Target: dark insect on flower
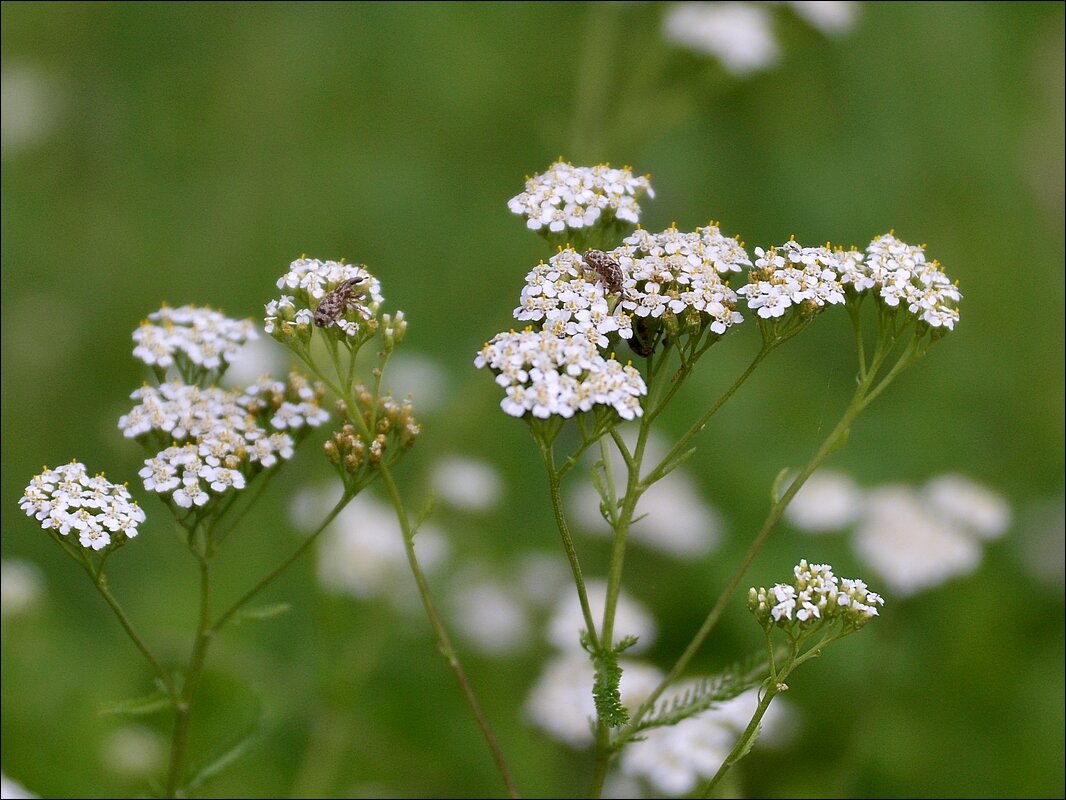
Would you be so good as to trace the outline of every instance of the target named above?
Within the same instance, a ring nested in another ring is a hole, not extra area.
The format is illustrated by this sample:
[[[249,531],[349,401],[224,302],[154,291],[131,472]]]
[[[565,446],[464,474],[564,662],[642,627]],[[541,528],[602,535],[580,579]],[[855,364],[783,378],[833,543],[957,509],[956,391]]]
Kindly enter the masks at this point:
[[[655,325],[648,317],[637,317],[633,336],[628,340],[631,350],[639,356],[646,357],[654,353],[660,339],[662,330],[660,326]]]
[[[624,291],[623,283],[624,276],[618,261],[605,252],[598,250],[587,250],[582,257],[583,261],[593,269],[610,293],[622,295]]]
[[[317,327],[325,327],[336,321],[348,311],[358,300],[364,296],[365,292],[354,290],[358,286],[366,282],[368,278],[350,278],[340,284],[324,296],[315,309],[314,320]]]

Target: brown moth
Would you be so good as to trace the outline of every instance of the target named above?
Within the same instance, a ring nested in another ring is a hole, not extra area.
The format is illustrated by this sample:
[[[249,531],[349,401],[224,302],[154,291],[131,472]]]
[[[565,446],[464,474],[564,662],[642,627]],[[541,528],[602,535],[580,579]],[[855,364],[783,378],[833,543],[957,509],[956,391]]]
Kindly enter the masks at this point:
[[[620,295],[624,293],[623,281],[624,276],[618,261],[602,250],[587,250],[582,257],[583,261],[592,268],[608,290],[608,292]]]
[[[361,291],[355,291],[355,287],[367,281],[367,278],[351,278],[344,281],[324,296],[315,309],[314,322],[319,327],[325,327],[336,321],[350,309],[366,293]]]

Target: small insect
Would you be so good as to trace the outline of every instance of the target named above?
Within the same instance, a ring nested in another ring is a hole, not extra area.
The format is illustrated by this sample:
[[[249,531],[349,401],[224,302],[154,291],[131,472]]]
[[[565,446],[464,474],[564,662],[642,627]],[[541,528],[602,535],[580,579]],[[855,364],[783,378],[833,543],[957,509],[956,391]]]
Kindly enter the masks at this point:
[[[587,250],[582,257],[583,261],[592,268],[604,284],[610,293],[624,294],[623,280],[624,276],[618,261],[605,252],[598,250]]]
[[[326,327],[340,318],[361,298],[366,294],[362,291],[356,291],[356,287],[366,282],[368,279],[364,277],[347,279],[325,295],[319,303],[314,314],[314,321],[317,327]]]

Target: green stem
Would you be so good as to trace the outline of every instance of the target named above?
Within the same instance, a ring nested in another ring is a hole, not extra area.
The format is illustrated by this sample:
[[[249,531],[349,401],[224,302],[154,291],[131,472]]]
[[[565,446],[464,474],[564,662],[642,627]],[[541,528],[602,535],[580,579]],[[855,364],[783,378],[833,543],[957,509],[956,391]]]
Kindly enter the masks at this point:
[[[235,614],[261,591],[291,566],[314,542],[350,501],[355,496],[346,492],[325,518],[315,531],[308,536],[286,559],[260,580],[225,611],[211,627],[214,632],[220,631]]]
[[[589,602],[582,570],[563,509],[560,488],[560,475],[555,469],[553,449],[552,445],[538,439],[545,468],[548,474],[551,501],[555,519],[572,572],[589,638],[593,644],[598,646],[599,638]]]
[[[633,734],[636,725],[645,717],[668,686],[672,684],[685,670],[717,623],[748,569],[770,536],[789,503],[814,471],[836,450],[843,444],[855,418],[867,406],[866,395],[872,375],[867,380],[860,383],[847,409],[812,458],[796,477],[786,491],[774,504],[739,565],[730,578],[694,637],[675,664],[635,713],[629,724],[619,735],[619,740],[623,741]]]
[[[645,487],[650,486],[664,476],[673,462],[687,447],[693,438],[701,432],[712,417],[732,396],[750,376],[768,354],[776,347],[776,343],[768,343],[762,347],[745,370],[729,388],[681,437],[662,460],[649,474],[641,484]]]
[[[713,777],[705,787],[703,792],[700,796],[705,798],[710,797],[714,789],[733,764],[740,760],[749,750],[752,742],[758,733],[760,723],[773,699],[779,691],[777,682],[768,682],[757,708],[748,725]],[[787,674],[782,675],[782,680]]]
[[[90,563],[86,561],[83,565],[92,580],[94,586],[110,607],[126,633],[131,640],[144,657],[173,698],[177,693],[171,677],[134,628],[126,613],[109,589],[106,577],[102,571],[98,574],[94,572]]]
[[[211,598],[210,577],[211,556],[209,542],[203,554],[197,554],[200,568],[200,610],[195,641],[189,661],[181,694],[176,703],[176,715],[171,745],[170,763],[166,789],[166,798],[177,798],[181,791],[187,753],[188,736],[192,704],[202,676],[207,652],[213,632],[210,622],[210,602]]]
[[[412,527],[395,482],[388,467],[383,464],[378,469],[394,506],[402,531],[408,562],[418,588],[424,608],[437,639],[439,649],[451,668],[487,744],[505,785],[508,796],[515,799],[519,796],[508,766],[492,729],[483,711],[464,670],[442,620],[433,602],[427,580],[418,560],[414,545],[415,531]]]

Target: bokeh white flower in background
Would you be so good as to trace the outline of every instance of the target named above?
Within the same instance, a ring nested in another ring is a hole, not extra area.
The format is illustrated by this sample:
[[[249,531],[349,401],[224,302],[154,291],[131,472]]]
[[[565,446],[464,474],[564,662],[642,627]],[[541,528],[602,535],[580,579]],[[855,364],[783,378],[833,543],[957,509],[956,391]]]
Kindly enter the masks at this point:
[[[820,469],[810,476],[786,508],[785,517],[794,527],[809,533],[822,533],[842,530],[855,522],[862,510],[863,492],[856,482],[845,473],[827,469]]]
[[[564,555],[556,552],[540,551],[530,551],[518,557],[514,585],[528,603],[535,608],[545,608],[555,603],[561,595],[570,589],[571,574]]]
[[[786,508],[785,516],[794,527],[807,533],[828,533],[852,529],[852,544],[857,553],[897,596],[910,595],[976,571],[981,561],[984,542],[1002,536],[1011,525],[1012,511],[1004,496],[959,474],[946,474],[934,477],[920,488],[901,484],[887,484],[866,491],[845,473],[822,469],[811,476]]]
[[[291,366],[285,350],[269,337],[257,337],[248,341],[230,361],[229,366],[220,383],[224,388],[235,388],[254,384],[266,375],[288,374]]]
[[[403,398],[409,395],[416,398],[416,410],[420,415],[432,413],[441,408],[447,398],[448,384],[447,374],[440,362],[428,356],[405,349],[392,354],[384,381],[387,389],[397,398]]]
[[[685,2],[676,4],[667,10],[663,25],[664,37],[670,42],[716,58],[726,70],[738,77],[745,77],[775,65],[780,58],[780,50],[772,25],[771,11],[762,4],[735,2]]]
[[[0,616],[7,618],[26,613],[39,603],[44,592],[44,580],[40,569],[31,562],[20,559],[5,559],[0,564]]]
[[[0,151],[7,156],[26,150],[46,138],[55,127],[61,108],[61,97],[54,83],[40,68],[28,63],[12,64],[5,63],[0,78],[0,95],[2,99],[0,115]]]
[[[532,640],[532,627],[528,609],[522,597],[515,592],[513,586],[496,580],[460,575],[453,580],[455,588],[449,601],[453,609],[452,614],[457,630],[482,653],[491,656],[503,656],[517,651]]]
[[[638,653],[647,649],[656,640],[657,628],[653,618],[641,602],[622,592],[618,598],[614,627],[614,637],[616,642],[627,636],[636,636],[639,640],[625,653]],[[547,637],[551,644],[560,649],[585,653],[580,641],[580,634],[586,627],[579,599],[575,591],[569,591],[559,599],[548,624]],[[586,579],[586,591],[593,618],[597,625],[602,618],[606,600],[607,586],[605,581]]]
[[[725,526],[718,511],[703,499],[697,486],[682,466],[650,487],[638,502],[635,517],[646,516],[631,525],[629,536],[630,540],[677,558],[698,558],[713,552],[719,543]],[[575,521],[590,533],[605,537],[611,535],[611,528],[600,513],[601,498],[591,482],[583,482],[567,498]],[[646,462],[653,464],[661,460],[669,450],[662,438],[652,434],[646,444]],[[614,446],[610,448],[612,474],[620,488],[624,485],[626,465]],[[635,445],[635,434],[631,428],[623,427],[619,430],[630,449]]]
[[[776,66],[781,60],[781,47],[774,29],[774,4],[758,2],[682,2],[669,7],[664,15],[663,34],[667,42],[717,59],[727,71],[736,77],[743,78]],[[800,19],[827,36],[840,37],[850,32],[856,25],[859,15],[859,3],[845,0],[793,0],[787,4]]]
[[[694,790],[701,781],[711,778],[725,759],[752,717],[758,704],[757,690],[752,689],[695,716],[687,718],[676,725],[654,728],[643,733],[644,740],[631,742],[623,752],[620,763],[623,774],[646,779],[655,792],[671,796],[685,795]],[[783,744],[789,732],[788,711],[779,697],[769,707],[763,718],[757,746]],[[693,687],[690,682],[671,687],[660,702],[668,702]]]
[[[923,487],[923,494],[927,503],[935,512],[984,539],[993,539],[1002,536],[1010,526],[1012,516],[1010,506],[1002,496],[962,475],[956,474],[945,474],[932,479]]]
[[[167,753],[166,739],[156,731],[144,725],[131,724],[114,730],[103,739],[101,756],[104,764],[109,770],[131,777],[147,776],[158,772],[164,763]]]
[[[1040,502],[1027,509],[1019,523],[1020,535],[1015,542],[1019,549],[1018,555],[1029,573],[1044,586],[1061,596],[1066,580],[1066,506],[1063,495]]]
[[[39,796],[29,791],[21,784],[9,778],[6,774],[0,773],[0,800],[36,800]]]
[[[856,552],[885,583],[888,589],[898,595],[909,595],[940,584],[952,578],[972,573],[978,566],[983,552],[980,541],[960,526],[939,514],[926,503],[918,490],[904,485],[888,485],[869,491],[863,516],[856,529],[853,541]]]
[[[789,0],[788,5],[798,16],[811,26],[829,36],[839,36],[851,32],[857,23],[860,11],[859,3],[851,0]]]
[[[414,582],[410,578],[403,536],[393,509],[363,492],[352,500],[323,533],[318,546],[318,577],[324,588],[335,593],[351,595],[358,598],[385,597],[397,601],[405,608],[417,606],[417,595]],[[424,570],[430,573],[445,560],[448,552],[447,540],[439,530],[427,523],[420,528],[415,540],[415,547]],[[317,514],[320,520],[330,506],[320,506]]]
[[[473,512],[484,512],[498,505],[503,494],[503,481],[499,471],[488,463],[457,455],[442,457],[433,467],[431,478],[432,488],[437,498],[458,509]]]
[[[531,721],[551,736],[575,748],[589,745],[593,742],[592,723],[596,714],[592,690],[595,672],[587,653],[581,651],[565,653],[548,661],[534,685],[526,704],[526,711]],[[620,686],[621,702],[628,710],[633,711],[650,695],[662,677],[662,672],[655,667],[642,662],[620,659],[623,670]]]

